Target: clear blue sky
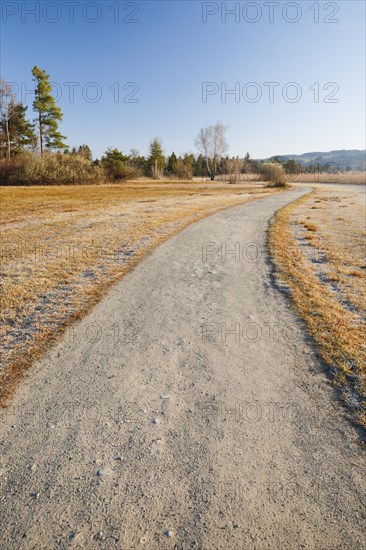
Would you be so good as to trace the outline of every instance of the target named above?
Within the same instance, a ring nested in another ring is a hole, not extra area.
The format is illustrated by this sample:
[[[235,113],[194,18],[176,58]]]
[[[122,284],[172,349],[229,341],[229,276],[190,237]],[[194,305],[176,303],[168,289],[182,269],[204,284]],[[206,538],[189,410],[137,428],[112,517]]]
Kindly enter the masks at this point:
[[[59,103],[65,115],[61,128],[70,146],[88,143],[97,157],[109,146],[115,146],[128,153],[134,147],[145,155],[150,140],[156,136],[161,137],[165,153],[194,151],[194,139],[200,127],[220,121],[228,126],[227,137],[232,155],[244,155],[248,150],[253,158],[289,153],[364,148],[365,46],[364,28],[365,4],[362,0],[334,2],[273,2],[273,8],[260,2],[223,2],[227,10],[240,7],[236,15],[226,15],[221,9],[222,2],[202,2],[195,0],[120,2],[113,0],[92,2],[60,0],[56,9],[53,2],[18,2],[2,0],[1,76],[23,87],[23,100],[31,106],[31,94],[25,94],[24,89],[33,89],[31,70],[35,64],[46,70],[63,91]],[[134,88],[122,89],[128,81],[138,84],[137,104],[122,101]],[[302,98],[294,104],[282,97],[288,82],[297,82],[297,90],[291,86],[287,91],[290,99],[301,90]],[[236,82],[240,93],[239,102],[230,94],[224,103],[218,90],[233,89]],[[202,100],[203,82],[215,82],[212,88],[216,93]],[[69,89],[64,82],[78,82],[73,103],[69,99]],[[103,95],[97,103],[88,102],[97,91],[90,82],[95,82]],[[265,82],[277,82],[273,102],[269,102],[269,87]],[[255,103],[247,100],[261,93],[261,98]],[[120,98],[115,97],[117,85],[110,89],[116,82],[120,87]],[[37,9],[39,5],[39,17],[25,11]],[[324,103],[327,96],[338,103]],[[319,87],[319,102],[314,101]],[[245,86],[254,81],[256,86]]]

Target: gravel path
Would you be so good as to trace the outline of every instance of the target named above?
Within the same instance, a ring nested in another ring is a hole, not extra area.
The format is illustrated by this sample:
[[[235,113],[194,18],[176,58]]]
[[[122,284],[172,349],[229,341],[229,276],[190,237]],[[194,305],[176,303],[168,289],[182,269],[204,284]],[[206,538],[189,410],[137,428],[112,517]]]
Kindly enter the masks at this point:
[[[277,209],[310,190],[301,188],[227,210],[192,225],[154,251],[113,289],[107,297],[30,371],[1,420],[0,497],[0,547],[30,549],[76,548],[221,549],[365,549],[365,492],[364,457],[359,438],[334,397],[321,364],[301,322],[294,315],[285,296],[273,287],[266,247],[266,231],[269,221]]]

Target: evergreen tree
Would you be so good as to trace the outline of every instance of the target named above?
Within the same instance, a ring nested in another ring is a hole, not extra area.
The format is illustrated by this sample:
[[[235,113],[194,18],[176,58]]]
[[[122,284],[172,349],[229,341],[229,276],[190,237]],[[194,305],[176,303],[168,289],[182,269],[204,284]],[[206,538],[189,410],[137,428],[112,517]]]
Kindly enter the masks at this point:
[[[294,159],[289,159],[284,163],[284,167],[287,174],[295,174],[301,171],[301,165],[297,163]]]
[[[271,156],[270,162],[281,164],[282,163],[279,157],[280,156],[273,156],[272,158]]]
[[[175,170],[175,174],[179,179],[184,180],[191,180],[193,175],[193,169],[195,161],[194,155],[190,154],[185,154],[183,158],[179,157],[177,161],[177,165]]]
[[[91,150],[88,145],[84,144],[78,148],[78,155],[82,157],[87,160],[92,161],[92,154]]]
[[[198,177],[207,177],[207,173],[206,164],[204,157],[200,153],[196,160],[195,164],[194,175]]]
[[[147,166],[147,162],[145,157],[140,155],[139,151],[136,149],[131,149],[131,151],[129,163],[134,169],[137,177],[141,176],[142,174],[147,176],[149,175],[149,171]]]
[[[50,77],[45,70],[41,70],[37,65],[32,69],[33,79],[36,84],[35,95],[35,99],[33,103],[33,109],[37,114],[37,118],[39,130],[39,140],[41,155],[43,154],[44,148],[51,150],[54,149],[58,150],[67,148],[63,141],[65,138],[58,130],[58,124],[62,121],[63,115],[60,107],[58,107],[52,94],[52,87],[49,80]]]
[[[27,107],[20,103],[14,105],[9,127],[10,134],[13,144],[13,152],[18,153],[26,147],[32,148],[36,147],[37,141],[34,125],[28,120],[26,118]]]
[[[228,174],[228,164],[229,158],[227,157],[225,157],[220,158],[217,164],[217,170],[218,174],[223,175]]]
[[[163,154],[162,147],[159,139],[155,138],[150,145],[150,155],[148,161],[150,170],[152,175],[154,179],[161,179],[165,165],[165,158]]]
[[[1,140],[1,146],[7,148],[7,154],[8,158],[15,154],[19,153],[27,147],[32,148],[36,146],[37,140],[33,124],[30,123],[26,118],[26,114],[27,108],[21,103],[16,103],[13,97],[6,107],[6,112],[4,111],[0,120]]]
[[[189,167],[193,175],[193,171],[195,163],[195,158],[193,154],[188,154],[188,153],[184,155],[183,162]]]
[[[250,156],[249,152],[247,152],[244,158],[243,164],[241,172],[244,173],[248,173],[253,170],[253,162]]]
[[[175,173],[177,166],[177,158],[174,152],[173,152],[168,159],[167,169],[166,170],[169,175],[170,173],[170,175]]]
[[[133,172],[131,168],[128,163],[129,161],[129,156],[124,155],[123,152],[115,148],[108,148],[101,160],[101,163],[104,168],[106,172],[108,177],[111,181],[126,180],[130,178]]]

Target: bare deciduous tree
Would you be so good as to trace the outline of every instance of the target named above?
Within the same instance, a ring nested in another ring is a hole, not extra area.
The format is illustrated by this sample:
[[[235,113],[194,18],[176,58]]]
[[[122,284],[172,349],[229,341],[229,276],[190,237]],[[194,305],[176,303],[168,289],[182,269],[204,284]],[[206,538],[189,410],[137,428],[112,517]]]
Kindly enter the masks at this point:
[[[207,170],[211,180],[214,182],[220,160],[228,149],[225,134],[227,129],[221,122],[217,122],[216,125],[200,129],[199,133],[195,141],[195,145],[198,150],[203,156],[206,162]]]
[[[13,100],[12,89],[10,85],[6,83],[4,79],[0,78],[0,108],[1,116],[5,123],[5,137],[6,141],[7,157],[10,161],[11,149],[11,145],[9,129],[9,121],[11,105]]]

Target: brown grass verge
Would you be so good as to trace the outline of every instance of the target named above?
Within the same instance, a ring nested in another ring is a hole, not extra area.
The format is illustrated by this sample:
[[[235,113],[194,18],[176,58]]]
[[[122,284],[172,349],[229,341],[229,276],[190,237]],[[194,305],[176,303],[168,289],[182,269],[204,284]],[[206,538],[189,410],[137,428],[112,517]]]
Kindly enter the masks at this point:
[[[290,291],[294,308],[298,315],[303,318],[311,335],[316,343],[323,358],[332,369],[334,373],[334,380],[337,386],[341,390],[341,394],[351,413],[352,418],[362,426],[366,428],[366,414],[365,410],[366,392],[366,356],[364,331],[365,327],[347,308],[340,304],[333,292],[319,278],[301,250],[298,241],[291,228],[291,215],[303,204],[313,198],[317,190],[278,211],[270,230],[268,238],[271,255],[275,265],[276,276],[287,285]],[[317,245],[321,247],[324,242],[318,241]]]

